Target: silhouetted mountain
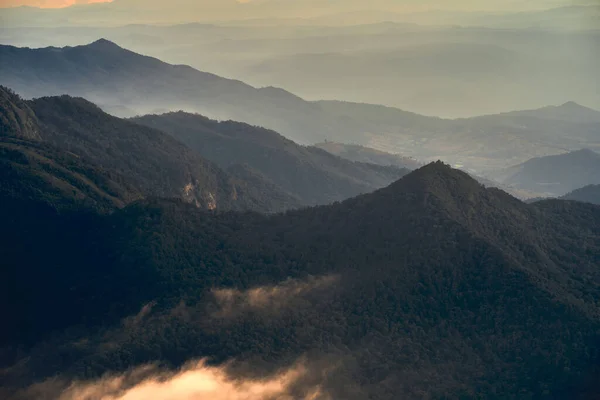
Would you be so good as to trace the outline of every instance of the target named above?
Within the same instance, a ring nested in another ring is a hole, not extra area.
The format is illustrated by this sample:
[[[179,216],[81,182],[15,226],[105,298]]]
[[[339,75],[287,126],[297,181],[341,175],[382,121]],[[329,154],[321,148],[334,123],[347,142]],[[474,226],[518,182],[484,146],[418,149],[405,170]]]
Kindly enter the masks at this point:
[[[326,111],[347,121],[353,121],[354,130],[362,130],[363,134],[352,135],[352,139],[339,139],[340,143],[349,141],[391,153],[397,153],[427,161],[441,158],[454,165],[462,166],[481,174],[487,174],[493,171],[523,162],[534,157],[569,150],[577,150],[584,146],[600,150],[600,143],[597,133],[600,128],[600,123],[593,120],[594,110],[582,112],[581,107],[575,106],[549,107],[538,110],[510,113],[452,120],[424,116],[388,107],[374,105],[333,101],[316,102]]]
[[[600,183],[600,154],[588,149],[584,149],[568,153],[531,159],[524,163],[507,169],[498,173],[498,178],[504,183],[520,188],[542,193],[559,196],[586,185]]]
[[[213,366],[235,359],[233,373],[239,378],[269,376],[304,356],[310,375],[296,386],[318,385],[324,395],[342,399],[503,398],[562,398],[590,400],[598,393],[600,312],[600,207],[577,202],[547,201],[527,205],[497,189],[486,189],[467,175],[436,162],[411,173],[386,188],[333,205],[294,211],[269,217],[256,214],[209,213],[177,201],[139,201],[109,216],[57,218],[33,231],[26,230],[35,214],[0,207],[0,213],[14,215],[2,225],[4,276],[12,284],[1,292],[8,301],[3,334],[0,376],[8,398],[10,387],[25,386],[59,374],[56,379],[36,387],[46,395],[75,378],[92,379],[155,361],[174,368],[194,358],[209,357]],[[28,251],[30,242],[38,244],[35,252]]]
[[[4,83],[26,97],[66,94],[83,97],[114,112],[123,106],[123,113],[116,115],[125,116],[133,110],[140,114],[149,113],[166,108],[172,110],[183,109],[198,112],[217,119],[231,119],[273,128],[302,143],[320,140],[331,130],[337,127],[335,121],[320,111],[318,106],[309,103],[283,90],[271,88],[257,89],[241,82],[223,78],[182,65],[172,65],[128,51],[105,39],[101,39],[88,45],[74,47],[34,49],[0,46],[0,72]]]
[[[502,114],[509,116],[527,116],[544,119],[583,123],[596,123],[600,122],[600,111],[595,110],[587,107],[582,106],[572,101],[571,101],[558,106],[551,106],[545,107],[535,110],[530,110],[518,111]]]
[[[301,146],[271,130],[231,121],[219,122],[197,115],[179,112],[160,115],[149,115],[133,119],[135,122],[167,132],[199,153],[204,157],[227,169],[233,164],[244,163],[252,167],[288,193],[302,200],[305,205],[324,204],[345,199],[359,194],[369,192],[387,185],[409,172],[403,169],[349,161],[330,154],[318,148]]]
[[[251,209],[258,210],[264,210],[270,212],[280,211],[290,209],[299,208],[307,205],[302,200],[290,194],[274,183],[267,177],[247,164],[232,164],[226,170],[236,184],[236,189],[239,195],[255,199],[256,205]]]
[[[415,169],[423,165],[418,161],[410,158],[395,154],[388,153],[359,145],[353,145],[334,142],[323,142],[315,144],[315,146],[337,156],[356,162],[371,163],[384,166],[396,166],[400,168]]]
[[[223,78],[182,65],[172,65],[128,51],[107,40],[101,40],[85,46],[34,49],[0,46],[0,74],[4,82],[27,97],[65,93],[86,98],[117,115],[124,116],[182,110],[192,111],[220,120],[232,119],[273,129],[300,144],[313,144],[326,140],[343,143],[352,143],[425,161],[443,159],[453,165],[459,165],[482,174],[514,165],[535,157],[581,148],[600,149],[600,144],[597,133],[600,125],[595,119],[593,110],[585,110],[570,103],[543,111],[529,111],[522,115],[512,113],[454,120],[428,117],[388,107],[365,104],[330,101],[309,102],[284,90],[272,87],[257,89],[241,82]],[[172,29],[193,31],[194,27],[180,26]],[[464,71],[454,65],[463,83]],[[457,93],[451,90],[450,96],[456,99]],[[477,96],[483,88],[477,84]],[[354,89],[351,83],[341,86]],[[392,70],[395,77],[399,71]]]
[[[569,200],[573,200],[582,202],[586,202],[600,205],[600,185],[588,185],[578,189],[577,189],[561,197],[561,199]]]
[[[15,151],[31,155],[34,148],[40,148],[40,155],[46,160],[35,160],[35,164],[25,163],[35,176],[42,165],[48,170],[56,161],[56,167],[65,170],[60,173],[70,175],[83,169],[98,171],[109,180],[116,179],[127,183],[126,187],[135,187],[134,194],[117,199],[124,202],[140,196],[177,197],[205,208],[255,210],[267,212],[280,211],[291,205],[298,205],[295,199],[271,185],[268,191],[260,192],[250,189],[247,182],[242,182],[239,177],[233,177],[165,133],[108,115],[87,100],[66,96],[41,98],[26,102],[7,90],[0,88],[3,104],[1,111],[3,116],[3,135],[27,139],[38,139],[38,144],[12,140],[10,147],[15,147]],[[78,177],[80,181],[96,180],[84,173]],[[50,171],[50,176],[43,176],[51,182],[58,179],[54,172]],[[9,160],[14,156],[6,153]],[[60,188],[61,193],[68,188]],[[131,190],[122,188],[126,193]]]
[[[416,160],[398,155],[384,152],[358,145],[351,145],[333,142],[325,142],[314,145],[331,153],[354,161],[369,162],[381,165],[395,165],[403,168],[416,169],[424,164]],[[495,181],[472,174],[468,174],[474,179],[483,185],[491,188],[495,187],[505,191],[515,197],[521,199],[532,197],[533,192],[508,186]]]
[[[314,145],[333,154],[353,161],[366,162],[382,165],[394,165],[403,168],[411,169],[416,169],[424,164],[414,159],[395,154],[388,153],[359,145],[352,145],[333,142],[325,142]],[[537,193],[527,190],[515,188],[490,179],[472,174],[469,175],[483,185],[491,188],[495,187],[505,191],[515,197],[521,199],[530,198]]]

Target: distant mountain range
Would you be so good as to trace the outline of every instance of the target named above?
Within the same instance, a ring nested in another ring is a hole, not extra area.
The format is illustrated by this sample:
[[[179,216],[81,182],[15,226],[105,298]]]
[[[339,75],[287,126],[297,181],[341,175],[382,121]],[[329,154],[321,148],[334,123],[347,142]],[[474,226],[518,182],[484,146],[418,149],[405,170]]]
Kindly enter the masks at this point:
[[[363,146],[343,144],[332,142],[324,142],[315,145],[315,147],[319,147],[331,153],[350,160],[357,161],[363,161],[385,166],[390,165],[395,165],[403,168],[416,169],[424,165],[420,161],[394,154],[384,152]],[[517,188],[509,185],[503,184],[497,181],[474,174],[469,175],[487,188],[498,188],[522,200],[530,199],[541,194],[532,189]]]
[[[238,81],[222,78],[215,75],[198,71],[186,66],[170,65],[149,57],[142,56],[124,49],[109,41],[99,40],[89,45],[61,49],[51,48],[33,50],[4,46],[0,47],[1,62],[0,67],[3,83],[28,98],[41,96],[67,94],[84,97],[120,116],[132,116],[130,110],[139,115],[154,112],[175,111],[180,109],[194,111],[218,119],[232,119],[269,127],[285,133],[289,138],[304,143],[327,136],[333,129],[340,129],[345,125],[336,123],[316,106],[280,89],[272,88],[257,89]]]
[[[517,111],[501,114],[506,116],[525,117],[530,117],[540,119],[556,120],[560,121],[580,123],[590,123],[592,124],[600,122],[600,112],[580,105],[571,101],[559,106],[549,106],[534,110],[529,110]]]
[[[598,112],[573,103],[516,114],[512,113],[454,120],[427,117],[393,108],[373,105],[332,101],[308,102],[283,90],[272,87],[257,89],[241,82],[223,78],[184,66],[171,65],[128,51],[105,39],[86,46],[59,48],[32,49],[0,46],[0,73],[3,83],[27,97],[66,94],[85,97],[116,115],[127,116],[183,110],[199,113],[220,120],[236,120],[273,129],[300,144],[313,144],[327,140],[344,143],[353,143],[426,161],[441,159],[479,174],[515,165],[531,158],[584,148],[600,149]]]
[[[600,183],[600,154],[588,149],[576,151],[557,155],[535,158],[524,163],[504,170],[497,174],[496,179],[503,183],[519,188],[526,189],[540,193],[545,193],[551,196],[560,196],[587,185]]]
[[[357,33],[352,38],[363,46],[352,47],[334,35],[330,40],[339,42],[343,49],[325,48],[298,40],[297,51],[275,51],[247,66],[242,61],[238,67],[225,68],[230,74],[254,85],[270,85],[282,87],[306,99],[341,99],[356,102],[379,104],[450,118],[488,114],[574,99],[600,108],[600,99],[586,84],[594,75],[595,67],[600,61],[597,55],[591,50],[600,37],[596,34],[570,35],[564,34],[557,37],[549,33],[535,35],[530,32],[492,31],[484,29],[441,29],[432,32],[417,29],[403,33],[400,26],[387,32],[371,37]],[[185,62],[193,62],[193,57],[188,55]],[[235,42],[227,44],[227,50],[235,46]],[[552,51],[552,41],[557,44]],[[193,65],[202,66],[198,60]],[[565,70],[572,71],[566,76]]]
[[[424,165],[422,163],[414,159],[395,154],[388,153],[363,146],[346,144],[333,142],[324,142],[313,145],[330,153],[352,161],[372,163],[379,165],[387,165],[396,166],[401,168],[416,169]]]
[[[521,158],[526,154],[542,156],[564,152],[565,149],[578,150],[584,147],[600,150],[600,140],[597,133],[600,128],[600,123],[596,122],[600,116],[600,112],[571,102],[562,105],[521,112],[482,116],[471,118],[450,120],[424,116],[384,106],[334,101],[322,101],[318,102],[324,110],[344,119],[357,121],[355,126],[360,126],[364,133],[351,139],[355,143],[387,152],[402,154],[423,160],[443,159],[458,167],[462,167],[481,175],[525,161]]]
[[[436,162],[411,173],[386,188],[330,206],[311,208],[269,217],[251,213],[210,213],[175,200],[141,200],[105,217],[80,206],[59,214],[46,207],[47,188],[35,181],[26,201],[0,190],[0,209],[3,264],[0,275],[2,313],[6,327],[0,334],[0,395],[7,399],[59,398],[75,391],[102,396],[109,390],[130,390],[143,380],[156,376],[158,382],[169,382],[173,375],[158,373],[147,364],[158,362],[166,368],[177,368],[194,359],[210,357],[212,369],[228,363],[231,370],[226,374],[239,383],[256,376],[271,377],[291,367],[298,358],[304,359],[306,374],[279,389],[295,399],[319,392],[322,398],[364,399],[481,398],[542,398],[547,395],[578,400],[590,400],[598,393],[600,312],[596,300],[600,294],[600,207],[588,204],[553,200],[527,205],[496,189],[486,189],[466,174]],[[121,377],[121,373],[146,364],[146,368]],[[109,372],[117,380],[96,381]]]
[[[588,185],[578,189],[577,189],[561,197],[562,199],[567,200],[572,200],[591,203],[600,205],[600,185]]]

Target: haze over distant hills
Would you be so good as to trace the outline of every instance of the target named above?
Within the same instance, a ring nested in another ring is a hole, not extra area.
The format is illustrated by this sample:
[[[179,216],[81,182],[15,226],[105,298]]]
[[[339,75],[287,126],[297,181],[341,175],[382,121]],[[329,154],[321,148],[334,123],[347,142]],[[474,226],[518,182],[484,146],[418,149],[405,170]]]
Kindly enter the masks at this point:
[[[424,114],[448,117],[469,117],[481,114],[490,114],[517,108],[529,108],[575,100],[600,108],[600,99],[588,85],[600,60],[597,53],[591,49],[600,37],[597,32],[579,35],[547,33],[538,34],[470,29],[450,29],[433,32],[419,30],[402,32],[401,27],[396,34],[390,33],[375,36],[371,41],[384,43],[393,42],[386,46],[382,44],[358,49],[298,49],[294,52],[276,54],[231,74],[255,85],[272,85],[282,87],[310,100],[333,99],[379,104],[411,110]]]
[[[393,165],[401,168],[416,169],[424,165],[417,160],[408,157],[404,157],[400,155],[388,153],[359,145],[354,145],[332,142],[323,142],[315,144],[315,147],[320,148],[330,153],[349,160],[360,162],[366,162],[381,165]]]
[[[442,159],[480,174],[524,162],[530,158],[585,148],[600,149],[600,140],[597,134],[600,124],[595,116],[600,112],[571,103],[551,108],[529,111],[524,115],[511,113],[464,119],[450,120],[424,116],[392,108],[365,104],[331,101],[308,102],[286,91],[272,87],[257,89],[238,81],[225,79],[184,66],[171,65],[126,50],[106,40],[100,40],[89,45],[70,48],[25,49],[0,45],[0,72],[3,82],[28,97],[66,93],[87,98],[113,113],[126,115],[183,110],[197,112],[212,118],[237,120],[273,129],[300,144],[312,144],[327,140],[361,145],[426,161]]]
[[[414,170],[424,165],[423,163],[417,160],[401,156],[402,155],[388,153],[362,146],[344,144],[332,142],[325,142],[314,145],[331,153],[350,160],[357,161],[368,162],[384,166],[393,165]],[[530,199],[542,195],[541,193],[535,191],[535,188],[531,189],[527,188],[518,188],[495,181],[491,179],[482,177],[474,174],[469,175],[487,188],[498,188],[522,200]]]
[[[600,112],[580,105],[575,102],[571,101],[559,106],[549,106],[533,110],[516,111],[502,114],[509,116],[521,116],[558,121],[570,121],[580,123],[596,123],[600,122]]]
[[[393,108],[375,105],[334,101],[319,101],[318,103],[323,109],[339,118],[356,121],[356,125],[364,127],[364,134],[355,136],[345,141],[364,145],[378,150],[406,155],[422,160],[443,159],[458,167],[462,167],[479,174],[484,174],[525,161],[531,157],[562,153],[565,149],[578,150],[584,147],[600,149],[600,139],[597,134],[600,129],[600,123],[594,121],[600,116],[600,112],[571,102],[558,106],[536,110],[526,111],[524,115],[509,113],[453,120],[427,117]],[[582,114],[585,118],[579,119]]]
[[[575,190],[561,197],[561,199],[568,200],[572,200],[591,203],[595,204],[600,205],[600,185],[589,185]]]
[[[189,65],[197,69],[240,80],[255,86],[274,86],[283,88],[309,100],[334,99],[387,105],[420,113],[454,118],[541,107],[550,104],[561,104],[571,100],[600,109],[600,97],[589,82],[594,81],[600,60],[595,44],[600,40],[600,33],[595,29],[577,31],[549,29],[496,29],[477,27],[438,26],[434,27],[385,21],[371,24],[344,26],[315,26],[215,24],[197,23],[167,26],[133,25],[105,28],[94,26],[47,28],[0,28],[0,43],[33,47],[76,45],[88,43],[104,37],[136,52],[153,56],[170,63]]]
[[[371,191],[387,185],[407,173],[408,169],[401,169],[396,166],[379,166],[374,163],[354,162],[335,156],[315,147],[303,147],[270,130],[233,121],[219,122],[197,115],[180,112],[160,115],[148,115],[132,119],[135,122],[167,132],[206,158],[226,169],[235,164],[246,164],[255,169],[287,192],[298,198],[306,205],[326,204]]]
[[[577,151],[532,159],[524,163],[499,172],[495,177],[501,182],[520,188],[547,194],[551,196],[560,196],[587,185],[600,183],[600,154],[588,149],[584,149]]]
[[[89,45],[61,49],[51,48],[31,50],[5,46],[0,47],[2,62],[0,69],[4,83],[28,98],[65,93],[86,98],[102,107],[110,108],[114,113],[133,111],[139,115],[156,111],[185,109],[198,112],[214,118],[238,120],[266,126],[281,131],[292,139],[305,143],[313,137],[321,137],[334,127],[329,125],[331,121],[317,107],[283,90],[272,88],[257,89],[238,81],[226,79],[185,66],[167,64],[153,58],[142,56],[124,49],[107,40],[99,40]]]

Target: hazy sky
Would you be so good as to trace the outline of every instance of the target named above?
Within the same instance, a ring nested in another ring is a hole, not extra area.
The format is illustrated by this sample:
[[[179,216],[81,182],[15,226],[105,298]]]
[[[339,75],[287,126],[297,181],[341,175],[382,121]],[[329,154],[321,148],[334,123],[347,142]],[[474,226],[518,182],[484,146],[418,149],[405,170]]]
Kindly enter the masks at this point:
[[[580,1],[556,0],[535,0],[526,2],[513,0],[430,0],[423,1],[405,0],[388,1],[395,6],[404,6],[408,7],[426,4],[432,7],[447,9],[477,10],[492,9],[509,9],[520,10],[528,8],[544,8],[545,5],[550,8],[560,5],[566,5],[570,3],[575,3]],[[0,0],[0,7],[11,7],[24,5],[42,7],[64,7],[76,4],[81,4],[103,2],[108,2],[112,0]],[[307,7],[313,6],[320,1],[328,2],[324,0],[279,0],[283,3],[293,1],[300,3],[305,3]],[[239,0],[239,2],[246,2],[250,1],[257,2],[265,2],[265,0]],[[155,0],[147,0],[146,3],[150,4],[158,2]],[[117,0],[121,2],[133,2],[130,0]]]
[[[8,7],[21,6],[23,5],[40,7],[47,8],[64,7],[76,4],[82,4],[98,2],[105,2],[111,0],[0,0],[0,7]]]

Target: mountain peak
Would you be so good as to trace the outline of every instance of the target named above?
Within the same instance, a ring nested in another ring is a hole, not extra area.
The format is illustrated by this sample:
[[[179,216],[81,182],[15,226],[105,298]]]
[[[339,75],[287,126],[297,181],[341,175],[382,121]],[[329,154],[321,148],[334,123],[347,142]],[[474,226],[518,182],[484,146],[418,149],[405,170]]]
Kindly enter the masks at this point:
[[[565,113],[569,113],[575,116],[580,117],[585,116],[593,118],[596,120],[600,120],[600,111],[582,105],[574,101],[569,101],[561,105],[553,107],[555,111],[559,111]]]
[[[561,197],[561,199],[578,201],[591,203],[600,205],[600,184],[592,185],[594,184],[583,187],[575,190]]]
[[[600,154],[588,148],[584,148],[582,149],[570,152],[570,154],[575,155],[590,157],[590,156],[596,158],[600,158]]]
[[[559,106],[560,108],[577,109],[587,108],[573,101],[569,101]]]
[[[416,196],[423,199],[436,198],[435,204],[448,210],[467,210],[482,202],[489,204],[502,204],[520,207],[521,201],[502,190],[495,187],[488,188],[466,172],[452,167],[439,160],[422,167],[410,173],[389,187],[400,193],[410,193],[412,197]]]
[[[569,101],[560,105],[552,105],[532,110],[526,110],[513,112],[508,114],[524,116],[528,116],[545,119],[582,123],[595,123],[600,122],[600,111],[587,107],[573,101]]]
[[[410,173],[406,176],[390,186],[391,190],[427,196],[432,195],[441,199],[459,198],[464,196],[468,197],[477,192],[484,190],[483,186],[465,172],[455,169],[439,160],[422,167]]]
[[[111,41],[104,38],[101,38],[85,46],[86,47],[92,48],[98,50],[98,49],[107,50],[114,50],[118,49],[121,50],[122,48],[115,43]]]
[[[489,229],[493,221],[508,217],[515,221],[523,221],[529,212],[528,206],[500,189],[494,188],[486,188],[464,171],[455,169],[438,160],[412,172],[388,187],[372,194],[367,198],[372,201],[365,203],[369,208],[383,210],[385,217],[390,218],[390,210],[403,210],[398,215],[399,220],[403,220],[408,214],[412,218],[441,218],[455,222],[482,236],[494,235]]]
[[[442,179],[452,179],[469,180],[475,182],[477,182],[467,174],[462,171],[453,168],[449,165],[439,160],[438,161],[432,162],[416,170],[408,175],[414,175],[415,178],[429,181]]]
[[[417,170],[425,173],[442,172],[448,172],[457,171],[459,170],[455,170],[448,164],[447,164],[440,160],[435,161],[428,164]]]

